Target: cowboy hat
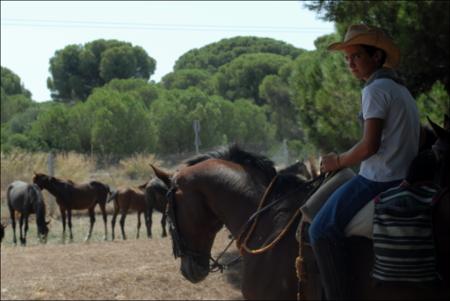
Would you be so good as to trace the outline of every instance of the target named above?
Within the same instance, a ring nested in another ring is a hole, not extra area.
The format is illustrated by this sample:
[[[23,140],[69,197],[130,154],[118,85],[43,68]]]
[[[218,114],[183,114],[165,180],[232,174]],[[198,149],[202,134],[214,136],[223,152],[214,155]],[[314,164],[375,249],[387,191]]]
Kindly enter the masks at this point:
[[[383,67],[394,68],[398,65],[400,59],[400,52],[399,48],[395,45],[392,39],[385,33],[381,29],[374,27],[370,27],[366,25],[362,24],[357,24],[355,25],[351,25],[348,29],[343,42],[332,43],[328,46],[328,50],[341,50],[348,46],[361,44],[373,46],[381,49],[385,51],[387,57]]]

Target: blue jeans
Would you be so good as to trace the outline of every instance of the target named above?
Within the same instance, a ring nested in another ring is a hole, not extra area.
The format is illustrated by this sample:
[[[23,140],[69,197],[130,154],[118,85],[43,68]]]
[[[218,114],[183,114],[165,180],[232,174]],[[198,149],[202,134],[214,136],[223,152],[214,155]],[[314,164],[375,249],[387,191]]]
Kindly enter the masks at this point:
[[[357,212],[361,209],[371,200],[380,193],[390,188],[400,184],[401,180],[386,182],[376,182],[368,180],[361,176],[357,175],[341,186],[333,193],[314,218],[308,232],[311,244],[318,266],[327,300],[345,300],[349,298],[349,290],[347,269],[348,265],[346,255],[346,245],[345,228]]]
[[[377,182],[371,181],[359,175],[357,175],[342,185],[334,192],[315,216],[309,229],[309,237],[312,244],[320,238],[325,238],[333,240],[340,240],[345,238],[344,230],[347,225],[356,214],[360,210],[371,200],[380,193],[401,183],[401,180],[386,182]]]

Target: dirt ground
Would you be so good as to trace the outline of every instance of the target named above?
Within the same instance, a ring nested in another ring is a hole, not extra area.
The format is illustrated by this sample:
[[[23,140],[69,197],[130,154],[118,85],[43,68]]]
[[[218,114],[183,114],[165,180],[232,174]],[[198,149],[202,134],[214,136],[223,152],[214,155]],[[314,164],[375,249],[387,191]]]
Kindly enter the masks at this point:
[[[193,284],[184,279],[179,271],[180,259],[173,258],[170,238],[160,238],[159,218],[154,219],[153,239],[143,238],[143,229],[141,229],[141,239],[135,239],[135,221],[130,215],[127,219],[127,232],[129,239],[125,241],[117,237],[118,228],[116,228],[116,241],[96,239],[83,243],[81,232],[75,234],[74,242],[62,244],[60,240],[60,224],[53,221],[51,231],[56,233],[46,245],[31,242],[25,247],[12,245],[11,225],[6,229],[7,233],[1,247],[1,299],[34,299],[83,300],[142,299],[173,300],[232,299],[241,301],[240,282],[240,263],[225,271],[211,274],[202,282]],[[229,241],[227,230],[223,230],[218,234],[212,253],[214,257],[220,253]],[[234,258],[237,254],[234,246],[225,255],[225,261]],[[99,232],[104,227],[98,218],[94,228]],[[74,224],[74,228],[84,224],[84,218],[79,222]],[[30,223],[30,228],[34,228],[36,224]],[[34,235],[29,232],[29,237]]]

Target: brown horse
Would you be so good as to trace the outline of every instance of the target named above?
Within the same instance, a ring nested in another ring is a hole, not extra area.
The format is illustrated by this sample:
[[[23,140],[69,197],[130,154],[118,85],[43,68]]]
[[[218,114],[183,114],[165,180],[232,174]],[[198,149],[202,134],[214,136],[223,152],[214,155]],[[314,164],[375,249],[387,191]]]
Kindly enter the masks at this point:
[[[225,225],[235,238],[239,238],[239,245],[247,248],[243,253],[242,293],[246,299],[296,299],[297,281],[295,266],[295,259],[298,253],[298,244],[295,239],[295,227],[288,226],[299,221],[298,209],[307,195],[313,188],[313,183],[304,181],[292,174],[277,175],[273,162],[264,157],[246,152],[234,146],[224,151],[198,157],[187,161],[185,166],[173,175],[154,167],[155,174],[171,188],[168,199],[169,229],[172,237],[174,256],[181,256],[181,274],[193,284],[202,280],[210,273],[210,252],[217,232]],[[257,223],[248,230],[249,219],[256,211],[268,185],[272,186],[264,199],[272,206],[259,212],[265,211],[252,220]],[[262,247],[264,251],[253,254],[250,249]],[[242,241],[243,233],[252,234]]]
[[[125,241],[126,237],[124,228],[126,216],[129,210],[136,211],[137,213],[137,229],[136,238],[139,238],[141,223],[141,216],[144,212],[147,230],[147,236],[150,237],[149,232],[146,215],[147,209],[145,197],[144,193],[141,188],[145,188],[145,184],[141,187],[137,188],[127,187],[120,187],[110,195],[107,202],[114,201],[114,209],[113,216],[111,221],[112,235],[112,240],[116,239],[115,238],[115,226],[116,218],[120,210],[121,215],[120,222],[122,237]]]
[[[93,226],[95,222],[95,206],[99,204],[103,217],[105,234],[103,239],[107,240],[107,216],[105,208],[107,198],[110,191],[109,186],[98,181],[92,181],[85,183],[77,184],[70,180],[63,180],[40,173],[34,173],[33,182],[42,189],[47,189],[55,198],[60,210],[63,227],[63,240],[65,240],[66,218],[66,212],[68,221],[70,240],[73,240],[72,227],[72,210],[79,210],[88,209],[90,220],[90,228],[85,240],[89,240],[92,234]]]
[[[170,231],[172,236],[174,255],[181,257],[181,274],[191,282],[198,282],[205,278],[210,271],[209,263],[211,249],[216,233],[224,224],[238,240],[243,259],[242,292],[245,299],[296,299],[298,287],[295,262],[300,247],[295,238],[295,229],[300,216],[297,209],[316,187],[310,182],[298,182],[298,178],[277,175],[270,162],[264,158],[231,148],[227,154],[213,158],[200,160],[194,159],[173,175],[155,168],[157,176],[171,186],[169,200]],[[373,261],[372,242],[368,239],[357,237],[351,237],[349,254],[352,259],[353,297],[357,299],[422,299],[427,298],[446,299],[450,296],[449,291],[448,272],[444,275],[444,286],[437,288],[416,286],[386,285],[374,288],[370,273]],[[320,283],[314,282],[313,272],[315,267],[311,264],[308,268],[306,285],[302,284],[302,295],[307,300],[320,298],[322,296],[309,294],[311,287],[320,287]],[[447,258],[448,253],[444,254],[449,238],[448,234],[444,239],[444,244],[438,247],[439,258]],[[439,220],[441,232],[449,232],[448,218]],[[267,210],[257,208],[260,200],[266,204],[276,204]],[[446,210],[441,206],[449,206],[441,202],[437,211]],[[256,211],[261,212],[259,219],[253,218]],[[440,265],[450,270],[444,260]],[[252,227],[248,230],[249,223],[253,223]]]

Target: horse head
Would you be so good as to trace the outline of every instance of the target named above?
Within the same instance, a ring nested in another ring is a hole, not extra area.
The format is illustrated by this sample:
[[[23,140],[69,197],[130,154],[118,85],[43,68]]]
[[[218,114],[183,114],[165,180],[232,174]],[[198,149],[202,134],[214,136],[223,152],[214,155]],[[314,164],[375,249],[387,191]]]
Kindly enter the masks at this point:
[[[175,258],[181,257],[181,265],[180,269],[183,276],[192,283],[198,283],[208,276],[210,269],[209,263],[211,256],[210,254],[216,233],[220,230],[223,224],[214,216],[212,216],[210,210],[196,192],[185,189],[191,185],[184,186],[186,178],[182,177],[194,167],[188,166],[184,167],[174,174],[170,173],[151,165],[155,173],[156,177],[165,183],[169,189],[166,196],[167,202],[166,212],[168,217],[169,227],[169,231],[172,241],[173,254]],[[178,184],[181,184],[181,190]]]
[[[49,181],[50,179],[50,177],[42,173],[39,173],[33,172],[34,174],[32,179],[33,183],[35,183],[41,189],[43,189]]]

